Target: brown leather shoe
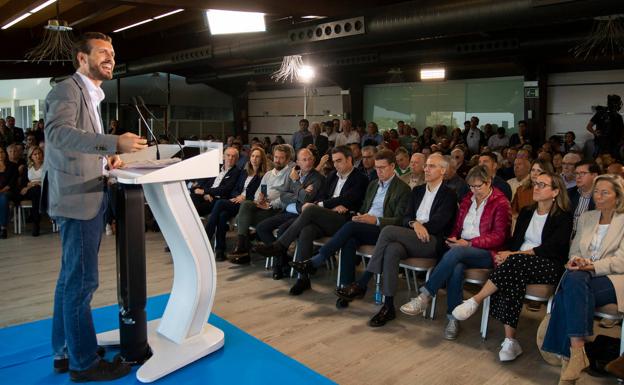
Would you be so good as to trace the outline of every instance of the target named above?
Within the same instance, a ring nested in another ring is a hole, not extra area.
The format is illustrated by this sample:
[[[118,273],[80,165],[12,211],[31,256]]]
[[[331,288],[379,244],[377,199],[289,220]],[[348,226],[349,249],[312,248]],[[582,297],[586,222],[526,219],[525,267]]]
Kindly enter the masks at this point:
[[[335,294],[342,299],[348,301],[352,301],[355,299],[359,299],[363,298],[366,292],[366,288],[362,288],[355,282],[345,287],[336,289]]]
[[[566,367],[562,370],[560,380],[567,381],[571,381],[579,379],[582,371],[589,367],[589,361],[585,351],[584,347],[575,348],[571,346],[570,351],[570,358]]]
[[[395,319],[396,317],[395,311],[393,307],[387,306],[384,304],[378,313],[370,319],[368,323],[370,327],[379,327],[384,326],[388,322]]]
[[[620,357],[608,363],[606,367],[607,372],[608,372],[616,377],[620,379],[624,379],[624,356],[620,356]]]

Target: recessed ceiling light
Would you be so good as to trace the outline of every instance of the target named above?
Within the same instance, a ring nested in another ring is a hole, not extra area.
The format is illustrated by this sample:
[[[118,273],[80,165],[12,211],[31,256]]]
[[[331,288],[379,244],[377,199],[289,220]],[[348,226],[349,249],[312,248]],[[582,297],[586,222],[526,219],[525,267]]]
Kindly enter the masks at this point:
[[[262,32],[266,31],[266,27],[264,17],[264,13],[217,10],[208,10],[206,13],[211,34],[213,35],[222,34],[244,33],[255,32]]]
[[[433,68],[429,69],[421,69],[420,74],[421,80],[436,80],[445,79],[445,69],[443,68]]]

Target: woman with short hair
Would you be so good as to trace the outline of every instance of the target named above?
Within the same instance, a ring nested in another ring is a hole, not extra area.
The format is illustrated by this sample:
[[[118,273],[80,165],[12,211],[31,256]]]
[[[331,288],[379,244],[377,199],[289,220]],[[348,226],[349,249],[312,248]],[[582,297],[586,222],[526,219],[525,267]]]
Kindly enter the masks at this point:
[[[485,166],[475,166],[468,173],[466,179],[471,190],[464,198],[459,207],[454,227],[446,243],[450,249],[445,253],[427,281],[421,289],[420,295],[401,307],[402,312],[409,315],[422,314],[437,291],[446,285],[447,291],[447,315],[448,321],[444,334],[444,338],[450,340],[456,339],[459,332],[459,321],[450,313],[454,308],[462,303],[463,295],[464,269],[469,268],[480,268],[484,269],[493,268],[495,264],[494,256],[502,249],[510,233],[511,219],[511,210],[509,202],[503,192],[492,186],[492,180]]]

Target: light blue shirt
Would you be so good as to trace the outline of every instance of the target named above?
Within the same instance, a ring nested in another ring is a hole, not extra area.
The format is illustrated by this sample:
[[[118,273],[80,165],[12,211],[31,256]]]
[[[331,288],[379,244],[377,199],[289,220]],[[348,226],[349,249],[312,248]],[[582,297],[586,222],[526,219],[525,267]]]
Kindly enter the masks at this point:
[[[377,224],[379,224],[379,218],[383,216],[383,208],[386,194],[388,190],[390,184],[395,176],[392,176],[387,182],[378,181],[378,187],[370,209],[369,208],[368,214],[377,218]]]

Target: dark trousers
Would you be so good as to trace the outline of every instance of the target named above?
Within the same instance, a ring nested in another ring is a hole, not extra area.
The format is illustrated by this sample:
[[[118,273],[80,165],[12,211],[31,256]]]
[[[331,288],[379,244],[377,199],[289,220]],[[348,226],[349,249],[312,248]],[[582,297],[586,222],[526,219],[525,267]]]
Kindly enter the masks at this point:
[[[278,239],[278,242],[286,248],[294,241],[298,239],[297,250],[297,260],[306,260],[312,258],[313,246],[313,241],[321,237],[335,234],[342,226],[348,220],[348,216],[314,205],[306,208]]]
[[[505,262],[496,268],[489,278],[499,290],[492,296],[491,311],[491,316],[504,324],[516,328],[518,323],[526,290],[526,286],[530,284],[534,284],[557,285],[563,271],[561,264],[552,260],[532,255],[516,254],[507,258]]]
[[[258,237],[263,243],[268,244],[273,243],[276,239],[273,234],[274,229],[278,229],[278,236],[284,232],[298,217],[298,215],[286,212],[283,212],[276,215],[270,217],[261,221],[256,227],[256,232]]]
[[[383,281],[382,292],[384,296],[394,296],[397,291],[399,267],[401,260],[409,258],[436,258],[436,238],[430,234],[429,242],[422,242],[417,236],[414,230],[409,228],[398,226],[387,226],[382,229],[378,239],[371,259],[367,266],[367,271],[377,274],[383,273]]]
[[[40,219],[40,214],[39,209],[40,211],[41,191],[41,186],[33,186],[27,191],[24,197],[32,202],[31,217],[34,225],[39,225]]]
[[[253,201],[243,201],[240,206],[237,218],[237,231],[239,236],[245,236],[249,235],[249,226],[255,226],[263,220],[279,213],[279,211],[271,209],[266,210],[258,208]]]
[[[191,198],[199,216],[204,216],[208,215],[211,211],[214,204],[216,200],[214,200],[211,202],[204,199],[202,195],[191,193]]]
[[[241,204],[234,203],[227,199],[220,199],[215,202],[206,226],[206,232],[209,240],[211,241],[216,231],[216,238],[214,248],[216,250],[226,251],[226,234],[228,230],[228,221],[238,213]]]

